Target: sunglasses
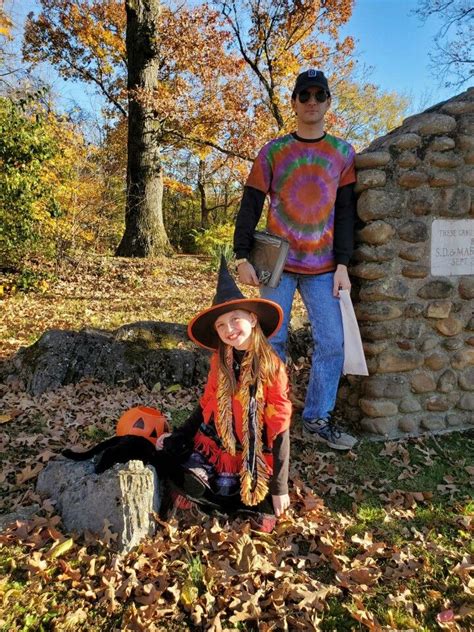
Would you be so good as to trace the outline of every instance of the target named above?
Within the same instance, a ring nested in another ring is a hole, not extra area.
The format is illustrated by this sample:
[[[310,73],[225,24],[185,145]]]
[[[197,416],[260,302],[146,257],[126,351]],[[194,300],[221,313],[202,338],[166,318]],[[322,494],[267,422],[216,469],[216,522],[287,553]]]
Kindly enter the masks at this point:
[[[324,103],[328,98],[329,96],[327,92],[322,90],[312,93],[307,90],[302,90],[298,95],[299,102],[303,104],[308,102],[313,95],[315,100],[320,103]]]

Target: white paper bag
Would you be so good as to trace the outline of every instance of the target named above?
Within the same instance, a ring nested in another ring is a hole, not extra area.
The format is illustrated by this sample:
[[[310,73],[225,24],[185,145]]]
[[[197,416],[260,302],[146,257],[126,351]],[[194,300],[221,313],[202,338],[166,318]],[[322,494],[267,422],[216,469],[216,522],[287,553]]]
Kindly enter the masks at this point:
[[[361,338],[358,324],[350,296],[349,290],[339,290],[339,300],[341,311],[344,336],[344,360],[343,373],[355,375],[369,375],[367,367]]]

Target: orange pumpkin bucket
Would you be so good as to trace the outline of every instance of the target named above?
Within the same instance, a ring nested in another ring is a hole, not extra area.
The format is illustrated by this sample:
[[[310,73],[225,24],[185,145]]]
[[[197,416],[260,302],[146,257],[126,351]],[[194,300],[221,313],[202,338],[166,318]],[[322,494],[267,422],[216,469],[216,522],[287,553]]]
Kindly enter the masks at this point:
[[[117,424],[116,432],[117,436],[132,435],[141,436],[147,439],[154,445],[159,436],[166,432],[170,432],[169,424],[165,416],[158,409],[142,406],[138,406],[130,409],[123,413]]]

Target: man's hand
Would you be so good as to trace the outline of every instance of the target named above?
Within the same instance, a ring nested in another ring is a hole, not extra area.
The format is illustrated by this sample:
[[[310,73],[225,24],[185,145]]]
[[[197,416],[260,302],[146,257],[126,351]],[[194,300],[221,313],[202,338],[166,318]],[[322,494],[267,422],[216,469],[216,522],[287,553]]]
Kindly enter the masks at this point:
[[[272,502],[275,514],[278,517],[284,513],[288,509],[290,505],[290,499],[288,493],[283,495],[272,495]]]
[[[334,274],[333,297],[339,297],[339,290],[351,290],[351,284],[346,266],[339,263]]]
[[[240,264],[237,269],[239,281],[244,284],[249,285],[255,286],[259,286],[259,282],[254,268],[250,262],[246,261]]]

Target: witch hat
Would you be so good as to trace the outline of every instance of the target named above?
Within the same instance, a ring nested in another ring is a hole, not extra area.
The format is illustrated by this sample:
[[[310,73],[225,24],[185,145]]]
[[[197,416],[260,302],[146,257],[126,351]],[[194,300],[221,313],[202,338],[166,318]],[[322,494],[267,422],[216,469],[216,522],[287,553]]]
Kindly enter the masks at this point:
[[[227,312],[238,309],[242,309],[256,314],[261,328],[266,337],[270,337],[276,333],[280,327],[283,320],[283,313],[281,307],[274,302],[266,299],[258,298],[248,299],[244,297],[228,270],[225,258],[222,256],[218,275],[217,288],[211,307],[197,314],[188,325],[188,336],[200,346],[213,351],[217,350],[219,338],[214,326],[218,317]]]

